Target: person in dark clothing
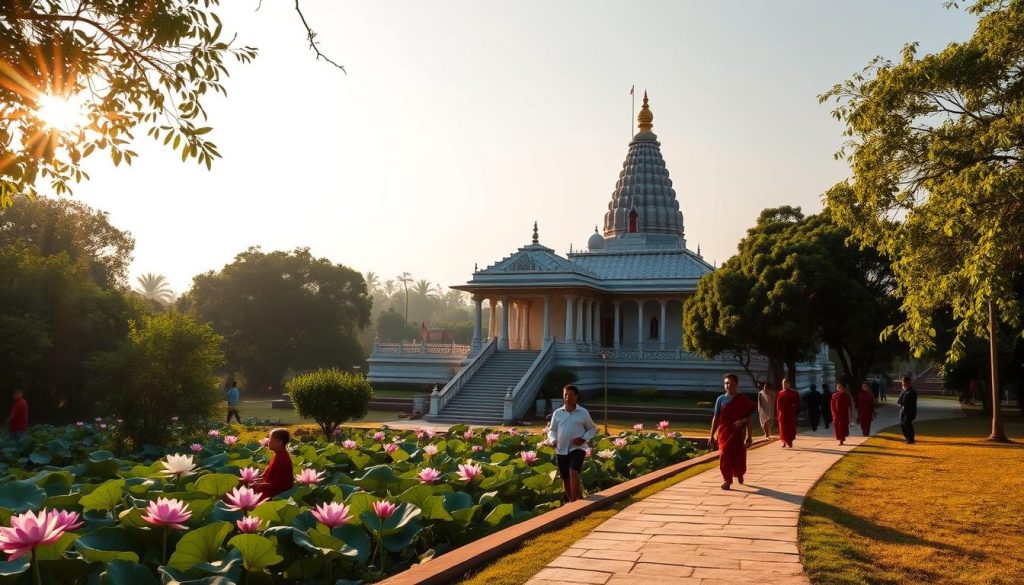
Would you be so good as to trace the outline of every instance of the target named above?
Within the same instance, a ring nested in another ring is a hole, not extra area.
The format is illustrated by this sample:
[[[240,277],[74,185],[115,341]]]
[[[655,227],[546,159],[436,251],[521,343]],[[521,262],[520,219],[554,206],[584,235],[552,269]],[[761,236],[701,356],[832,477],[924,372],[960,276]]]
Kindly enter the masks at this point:
[[[811,384],[810,388],[805,397],[809,422],[813,431],[816,431],[821,421],[821,394],[818,392],[816,384]]]
[[[905,443],[910,444],[915,443],[915,431],[913,425],[917,412],[917,391],[911,386],[911,376],[904,376],[902,383],[902,390],[898,398],[897,403],[900,409],[900,423],[901,429],[905,437]]]
[[[829,389],[828,384],[822,384],[822,398],[821,402],[822,406],[821,413],[825,430],[829,429],[832,422],[831,403],[832,392]]]

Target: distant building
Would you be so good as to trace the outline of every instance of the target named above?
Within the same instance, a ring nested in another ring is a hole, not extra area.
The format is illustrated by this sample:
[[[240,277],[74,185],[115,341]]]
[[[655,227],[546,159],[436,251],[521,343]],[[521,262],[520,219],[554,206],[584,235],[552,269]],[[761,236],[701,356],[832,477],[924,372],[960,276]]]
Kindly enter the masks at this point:
[[[451,287],[472,294],[474,322],[472,345],[465,348],[466,360],[451,381],[430,379],[423,362],[432,348],[425,344],[414,358],[410,348],[396,349],[378,345],[369,359],[371,381],[419,380],[445,382],[444,388],[432,400],[431,419],[447,422],[467,421],[490,423],[514,420],[527,411],[545,374],[553,367],[571,368],[578,376],[577,385],[584,391],[603,387],[605,365],[610,389],[631,389],[648,386],[668,391],[721,389],[723,373],[733,370],[741,375],[741,387],[749,385],[738,362],[725,356],[709,361],[682,348],[682,304],[695,290],[699,278],[715,269],[698,254],[687,248],[683,216],[653,128],[653,116],[645,93],[637,127],[603,220],[603,227],[589,237],[587,250],[571,251],[564,257],[540,243],[536,222],[531,243],[484,269],[475,271],[467,283]],[[824,347],[815,362],[798,366],[797,387],[835,378]],[[751,368],[766,378],[767,362],[757,358]],[[451,363],[458,352],[454,347],[436,360]],[[488,331],[482,331],[484,301],[489,312]]]

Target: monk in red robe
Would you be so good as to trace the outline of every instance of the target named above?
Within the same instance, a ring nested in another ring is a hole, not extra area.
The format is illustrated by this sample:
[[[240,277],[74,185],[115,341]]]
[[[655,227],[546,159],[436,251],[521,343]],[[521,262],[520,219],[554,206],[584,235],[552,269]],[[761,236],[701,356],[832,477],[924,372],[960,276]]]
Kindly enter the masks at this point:
[[[730,372],[724,379],[725,393],[716,400],[711,429],[712,440],[716,439],[720,455],[720,468],[724,481],[721,487],[725,490],[730,489],[734,477],[742,484],[746,468],[746,450],[752,443],[752,418],[756,411],[756,405],[753,400],[738,391],[738,377]]]
[[[262,481],[254,485],[253,489],[269,498],[273,497],[292,488],[294,484],[293,465],[287,447],[291,435],[287,429],[274,429],[270,434],[268,447],[275,453],[263,474]]]
[[[864,436],[870,436],[871,422],[875,415],[875,404],[874,397],[867,383],[863,383],[860,392],[857,397],[857,401],[858,421],[861,427]]]
[[[851,414],[852,400],[849,393],[843,384],[836,383],[836,390],[831,399],[831,410],[833,417],[833,428],[835,438],[839,441],[839,445],[843,445],[846,439],[849,435],[849,429]]]
[[[780,439],[784,447],[788,447],[792,448],[796,433],[796,423],[800,408],[800,397],[798,393],[791,388],[788,378],[783,378],[782,383],[782,387],[777,396],[776,401],[776,412],[780,431]]]

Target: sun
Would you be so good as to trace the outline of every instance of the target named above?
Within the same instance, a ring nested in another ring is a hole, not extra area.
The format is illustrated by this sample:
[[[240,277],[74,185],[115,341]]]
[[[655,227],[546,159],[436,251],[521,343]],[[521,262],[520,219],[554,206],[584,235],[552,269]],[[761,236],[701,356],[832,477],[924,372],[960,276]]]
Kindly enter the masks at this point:
[[[50,129],[62,132],[72,132],[77,130],[88,122],[88,112],[85,106],[85,98],[80,94],[65,97],[60,95],[42,94],[37,100],[37,107],[34,115]]]

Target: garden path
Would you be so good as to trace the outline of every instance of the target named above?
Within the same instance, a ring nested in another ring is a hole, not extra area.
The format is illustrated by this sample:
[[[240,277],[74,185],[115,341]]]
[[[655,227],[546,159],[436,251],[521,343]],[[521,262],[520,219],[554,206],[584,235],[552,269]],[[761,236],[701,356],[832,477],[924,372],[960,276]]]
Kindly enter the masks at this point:
[[[717,468],[678,483],[622,510],[576,543],[538,573],[526,585],[585,584],[610,585],[720,585],[746,583],[765,585],[809,585],[797,549],[797,521],[805,494],[838,459],[864,441],[858,425],[851,425],[852,436],[839,448],[829,429],[799,433],[794,449],[784,449],[777,442],[749,451],[746,485],[734,484],[730,492],[720,489],[722,479]],[[956,401],[920,399],[918,419],[958,417]],[[892,402],[881,407],[873,426],[873,433],[899,422],[896,407]]]

